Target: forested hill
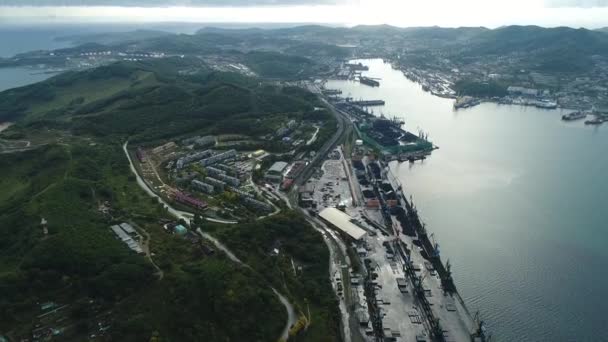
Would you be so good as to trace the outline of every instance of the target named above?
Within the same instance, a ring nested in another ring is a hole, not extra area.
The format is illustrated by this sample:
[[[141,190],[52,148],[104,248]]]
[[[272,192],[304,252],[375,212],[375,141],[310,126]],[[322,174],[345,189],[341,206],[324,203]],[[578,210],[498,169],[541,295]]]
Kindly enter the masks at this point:
[[[0,121],[16,120],[23,126],[46,126],[70,130],[77,134],[90,134],[100,136],[116,135],[129,136],[136,140],[145,140],[173,137],[203,129],[211,133],[234,133],[254,135],[268,133],[260,122],[287,113],[310,114],[319,103],[315,96],[299,88],[270,86],[239,74],[213,71],[196,58],[168,58],[138,62],[121,62],[85,71],[65,73],[40,83],[0,93]]]
[[[183,238],[165,231],[163,224],[176,221],[163,206],[140,188],[122,148],[123,141],[164,143],[186,135],[232,133],[259,135],[273,132],[290,119],[319,121],[332,118],[314,94],[297,87],[276,86],[239,74],[214,71],[198,58],[177,57],[136,62],[120,62],[89,70],[62,74],[42,82],[0,93],[0,121],[9,119],[16,123],[0,135],[0,147],[27,138],[25,146],[0,155],[0,324],[0,332],[13,340],[29,339],[44,326],[43,334],[58,333],[61,341],[84,341],[94,334],[102,341],[276,341],[285,326],[287,313],[270,286],[285,294],[299,315],[306,310],[314,323],[296,337],[298,341],[335,341],[339,339],[339,319],[338,306],[328,278],[329,256],[321,237],[298,213],[287,212],[247,224],[233,225],[229,231],[221,224],[213,228],[215,234],[246,247],[235,251],[252,265],[252,269],[235,263],[209,242],[192,233]],[[141,247],[151,251],[150,256],[133,254],[110,230],[110,226],[124,222],[132,224],[141,236]],[[316,139],[321,144],[323,131],[332,132],[332,125],[327,120]],[[212,227],[197,216],[193,223],[210,232]],[[307,271],[297,274],[292,271],[294,259]],[[268,252],[281,245],[280,257]]]
[[[329,27],[317,25],[307,25],[298,27],[275,29],[224,29],[209,27],[203,28],[193,35],[184,35],[158,36],[139,40],[136,45],[131,42],[118,45],[125,49],[147,49],[178,53],[222,53],[240,51],[251,51],[263,49],[281,51],[283,57],[291,55],[315,57],[326,56],[345,58],[357,53],[378,53],[405,50],[409,53],[416,53],[425,56],[432,53],[458,60],[463,63],[470,63],[486,56],[516,57],[523,68],[535,66],[542,70],[559,72],[570,70],[576,72],[584,70],[594,62],[590,59],[596,55],[605,56],[608,51],[608,36],[605,29],[593,30],[564,27],[548,28],[536,26],[508,26],[492,29],[481,27],[463,27],[453,28],[431,27],[413,27],[403,28],[386,25],[345,27]],[[345,43],[354,46],[355,50],[343,47]]]

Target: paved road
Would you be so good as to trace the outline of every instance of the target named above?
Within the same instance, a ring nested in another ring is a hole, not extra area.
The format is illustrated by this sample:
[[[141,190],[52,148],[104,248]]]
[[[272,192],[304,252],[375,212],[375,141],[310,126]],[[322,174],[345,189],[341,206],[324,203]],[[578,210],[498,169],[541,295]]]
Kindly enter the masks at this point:
[[[191,213],[175,209],[154,192],[148,186],[136,170],[127,149],[128,141],[122,146],[129,162],[131,171],[136,177],[138,185],[149,195],[155,198],[167,207],[169,213],[178,219],[184,219],[187,223],[195,216]],[[288,338],[289,330],[296,321],[295,311],[293,305],[282,295],[274,288],[270,286],[270,288],[275,294],[286,310],[288,315],[286,324],[279,339],[287,340]],[[200,235],[214,244],[216,248],[223,251],[232,261],[251,269],[251,267],[240,260],[224,245],[214,237],[206,233],[202,232],[199,227],[197,231]],[[232,224],[238,222],[230,221],[226,221],[207,218],[207,220],[219,223],[225,223]]]
[[[170,214],[179,219],[183,219],[184,221],[188,222],[195,217],[193,213],[175,209],[154,192],[138,173],[127,150],[128,141],[123,144],[123,149],[128,159],[132,173],[136,176],[137,184],[147,193],[152,197],[157,198],[158,202],[162,204],[167,207]],[[225,224],[236,224],[239,222],[235,221],[218,219],[208,217],[204,217],[204,219],[210,222],[220,223]]]
[[[337,144],[344,135],[346,125],[348,124],[348,120],[340,113],[328,102],[319,94],[319,98],[330,108],[330,112],[333,114],[336,119],[338,127],[336,132],[322,147],[317,153],[311,162],[309,163],[295,180],[294,183],[297,185],[301,185],[311,176],[315,166],[319,164],[323,160],[327,154],[337,146]]]

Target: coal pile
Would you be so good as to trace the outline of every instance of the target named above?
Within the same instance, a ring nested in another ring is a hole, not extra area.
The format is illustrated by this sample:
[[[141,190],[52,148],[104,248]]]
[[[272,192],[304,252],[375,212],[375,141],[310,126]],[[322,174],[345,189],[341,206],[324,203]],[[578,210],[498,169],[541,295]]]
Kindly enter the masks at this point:
[[[374,198],[376,197],[374,192],[371,190],[363,190],[362,192],[364,197],[367,199]]]
[[[380,189],[385,192],[389,192],[394,190],[393,189],[390,183],[386,182],[384,182],[380,184]]]
[[[410,132],[404,132],[406,133],[401,136],[400,140],[407,143],[415,142],[419,139],[418,136],[415,135]]]
[[[363,162],[360,160],[353,160],[352,164],[356,170],[365,170],[365,168]]]
[[[403,233],[409,236],[415,237],[416,233],[414,227],[412,223],[409,219],[405,211],[405,209],[399,206],[397,206],[390,209],[390,211],[391,215],[395,215],[397,219],[400,223],[402,227],[403,231]]]
[[[384,194],[384,198],[387,200],[397,200],[397,196],[395,192],[391,190],[392,191],[386,192]]]
[[[377,163],[369,163],[368,166],[373,177],[377,179],[381,179],[381,172],[380,168]]]
[[[359,184],[363,186],[369,186],[370,184],[368,180],[364,176],[362,177],[358,177]]]

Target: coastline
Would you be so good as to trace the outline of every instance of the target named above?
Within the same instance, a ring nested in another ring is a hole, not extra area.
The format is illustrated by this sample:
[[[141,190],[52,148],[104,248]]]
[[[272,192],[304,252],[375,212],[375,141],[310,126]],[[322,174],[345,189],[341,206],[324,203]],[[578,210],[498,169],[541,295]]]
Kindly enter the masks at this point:
[[[397,65],[394,60],[387,58],[379,57],[386,63],[390,64],[392,69],[400,72],[409,80],[421,86],[422,91],[429,93],[440,98],[457,100],[456,99],[460,98],[452,88],[454,83],[442,74],[441,81],[436,82],[432,80],[435,77],[440,77],[439,74],[431,74],[430,77],[426,74],[420,75],[415,68],[412,70],[405,67]],[[542,103],[548,101],[547,99],[535,99],[526,97],[509,95],[501,97],[493,98],[471,96],[480,103],[489,103],[513,105],[517,105],[527,107],[535,107],[541,109],[559,109],[587,111],[592,109],[588,106],[580,106],[564,104],[560,104],[559,99],[555,99],[549,100],[555,104],[547,106]],[[441,83],[438,90],[434,83]],[[463,109],[475,106],[456,108],[454,109]],[[354,60],[369,59],[367,58],[357,58]]]
[[[608,185],[598,181],[606,161],[597,157],[608,143],[605,127],[586,127],[583,121],[565,122],[560,117],[568,112],[564,109],[544,110],[535,107],[486,103],[461,111],[453,111],[452,102],[421,91],[420,85],[408,79],[400,72],[377,60],[363,61],[370,67],[369,76],[383,79],[380,88],[365,87],[349,81],[329,81],[326,87],[340,90],[356,99],[384,99],[387,105],[381,110],[388,116],[396,115],[406,121],[406,127],[424,129],[435,143],[442,147],[423,162],[391,164],[392,171],[413,197],[422,219],[440,244],[442,256],[450,258],[458,291],[473,316],[478,310],[486,321],[488,330],[501,339],[515,341],[597,339],[598,326],[592,318],[601,314],[601,309],[583,305],[586,296],[601,294],[608,278],[596,271],[606,260],[601,242],[606,234],[603,224],[606,214],[593,209],[588,202],[599,200]],[[575,267],[581,260],[559,258],[565,244],[588,265],[587,270]],[[565,264],[574,268],[573,275],[564,279],[561,271]],[[572,317],[582,324],[576,335],[572,333]],[[575,236],[570,235],[570,228],[580,226]],[[589,290],[583,294],[576,290],[582,287]],[[555,281],[561,284],[559,291],[555,291]],[[586,177],[571,177],[585,172]]]

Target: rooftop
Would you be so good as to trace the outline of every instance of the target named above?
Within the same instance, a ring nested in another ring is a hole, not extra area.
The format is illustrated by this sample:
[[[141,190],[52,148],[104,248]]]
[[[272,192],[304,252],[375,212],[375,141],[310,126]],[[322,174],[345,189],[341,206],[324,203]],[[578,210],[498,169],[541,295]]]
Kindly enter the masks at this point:
[[[273,164],[268,171],[268,173],[282,173],[286,168],[288,164],[286,162],[278,161]]]
[[[319,216],[356,240],[360,240],[366,234],[365,230],[360,228],[351,222],[352,217],[345,213],[335,208],[326,208],[319,213]]]

